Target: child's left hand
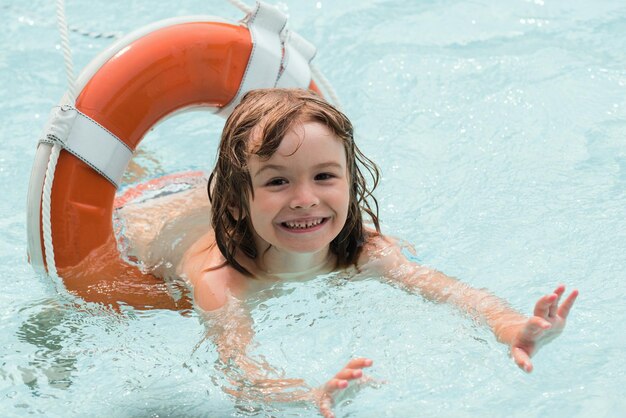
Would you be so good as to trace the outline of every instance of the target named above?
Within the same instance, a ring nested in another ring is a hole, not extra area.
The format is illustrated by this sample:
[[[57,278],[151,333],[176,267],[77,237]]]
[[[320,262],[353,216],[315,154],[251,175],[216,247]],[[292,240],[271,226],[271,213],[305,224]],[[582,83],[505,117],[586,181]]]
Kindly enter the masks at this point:
[[[314,391],[314,396],[321,415],[325,418],[334,418],[335,416],[332,410],[332,406],[336,395],[347,388],[351,382],[358,381],[365,378],[362,369],[369,367],[373,364],[373,360],[366,358],[354,358],[331,379],[321,387]]]
[[[528,319],[525,323],[521,325],[519,330],[514,337],[511,343],[511,354],[514,360],[519,367],[528,373],[532,371],[533,367],[530,357],[535,354],[540,347],[554,339],[561,333],[565,326],[567,317],[578,295],[578,291],[575,289],[559,307],[559,301],[565,290],[565,285],[559,285],[552,294],[541,297],[535,305],[534,316]]]

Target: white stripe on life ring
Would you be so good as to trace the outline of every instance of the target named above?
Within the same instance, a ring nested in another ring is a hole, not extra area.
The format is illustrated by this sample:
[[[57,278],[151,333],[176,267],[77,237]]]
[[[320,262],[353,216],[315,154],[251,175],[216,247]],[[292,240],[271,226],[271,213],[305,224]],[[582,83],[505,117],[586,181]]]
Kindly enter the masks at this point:
[[[68,151],[89,165],[106,178],[117,188],[120,183],[127,166],[133,154],[132,150],[122,141],[102,126],[73,107],[67,106],[57,106],[52,109],[48,122],[45,128],[43,142],[58,142]]]

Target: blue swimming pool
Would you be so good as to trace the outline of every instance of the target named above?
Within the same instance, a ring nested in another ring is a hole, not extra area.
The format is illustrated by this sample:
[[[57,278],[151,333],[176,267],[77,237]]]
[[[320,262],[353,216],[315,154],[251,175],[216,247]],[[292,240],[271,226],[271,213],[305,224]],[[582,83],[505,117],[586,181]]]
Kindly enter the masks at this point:
[[[527,315],[536,299],[560,282],[582,292],[563,335],[538,353],[531,376],[519,371],[487,329],[444,305],[433,304],[371,279],[349,281],[337,275],[281,284],[281,297],[251,303],[256,335],[252,354],[311,384],[320,384],[354,355],[374,358],[371,375],[380,382],[338,402],[335,411],[341,417],[533,417],[624,417],[626,293],[626,5],[621,1],[574,2],[564,0],[466,1],[335,0],[308,1],[284,0],[276,4],[290,16],[290,27],[318,46],[316,62],[337,91],[364,152],[382,167],[383,177],[378,193],[384,232],[414,244],[419,261],[480,288],[487,288]],[[216,353],[197,314],[124,309],[121,315],[64,296],[49,280],[34,273],[26,261],[26,192],[37,140],[50,109],[67,89],[53,2],[0,0],[0,81],[0,124],[4,145],[0,153],[0,281],[0,416],[113,416],[118,417],[270,416],[283,417],[318,416],[313,406],[266,404],[236,401],[221,390],[226,378],[216,367]],[[151,22],[174,16],[213,15],[235,21],[243,15],[226,1],[128,2],[117,0],[89,3],[67,0],[67,10],[76,69],[82,68],[113,39],[92,36],[96,33],[124,34]],[[198,110],[169,119],[146,137],[139,160],[150,176],[212,166],[223,120]]]

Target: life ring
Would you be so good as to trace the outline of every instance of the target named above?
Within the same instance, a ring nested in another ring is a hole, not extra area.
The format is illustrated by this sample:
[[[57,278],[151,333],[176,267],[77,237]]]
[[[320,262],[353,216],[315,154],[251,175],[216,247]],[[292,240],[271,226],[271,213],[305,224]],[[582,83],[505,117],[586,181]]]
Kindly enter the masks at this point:
[[[232,23],[211,17],[176,18],[159,22],[140,29],[123,38],[95,58],[78,77],[76,103],[69,103],[65,97],[53,110],[38,146],[29,187],[27,224],[29,261],[38,272],[49,272],[48,264],[53,261],[59,276],[64,279],[64,272],[78,265],[97,249],[114,238],[112,215],[116,190],[132,154],[146,133],[161,120],[171,115],[193,107],[208,107],[225,118],[248,90],[265,87],[292,87],[307,88],[320,92],[312,78],[310,63],[315,54],[315,47],[296,34],[286,30],[286,16],[272,6],[257,2],[256,8],[239,23]],[[54,251],[53,260],[46,260],[43,216],[44,184],[50,151],[54,142],[63,146],[55,169],[50,196],[50,238]]]

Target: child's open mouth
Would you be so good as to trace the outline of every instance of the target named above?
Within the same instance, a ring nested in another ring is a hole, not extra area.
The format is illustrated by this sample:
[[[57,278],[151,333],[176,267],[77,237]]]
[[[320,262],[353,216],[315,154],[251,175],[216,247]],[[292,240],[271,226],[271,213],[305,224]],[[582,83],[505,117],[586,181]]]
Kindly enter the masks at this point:
[[[317,229],[322,225],[327,222],[328,218],[315,218],[299,221],[289,221],[283,222],[279,225],[293,232],[306,232],[311,231]]]

